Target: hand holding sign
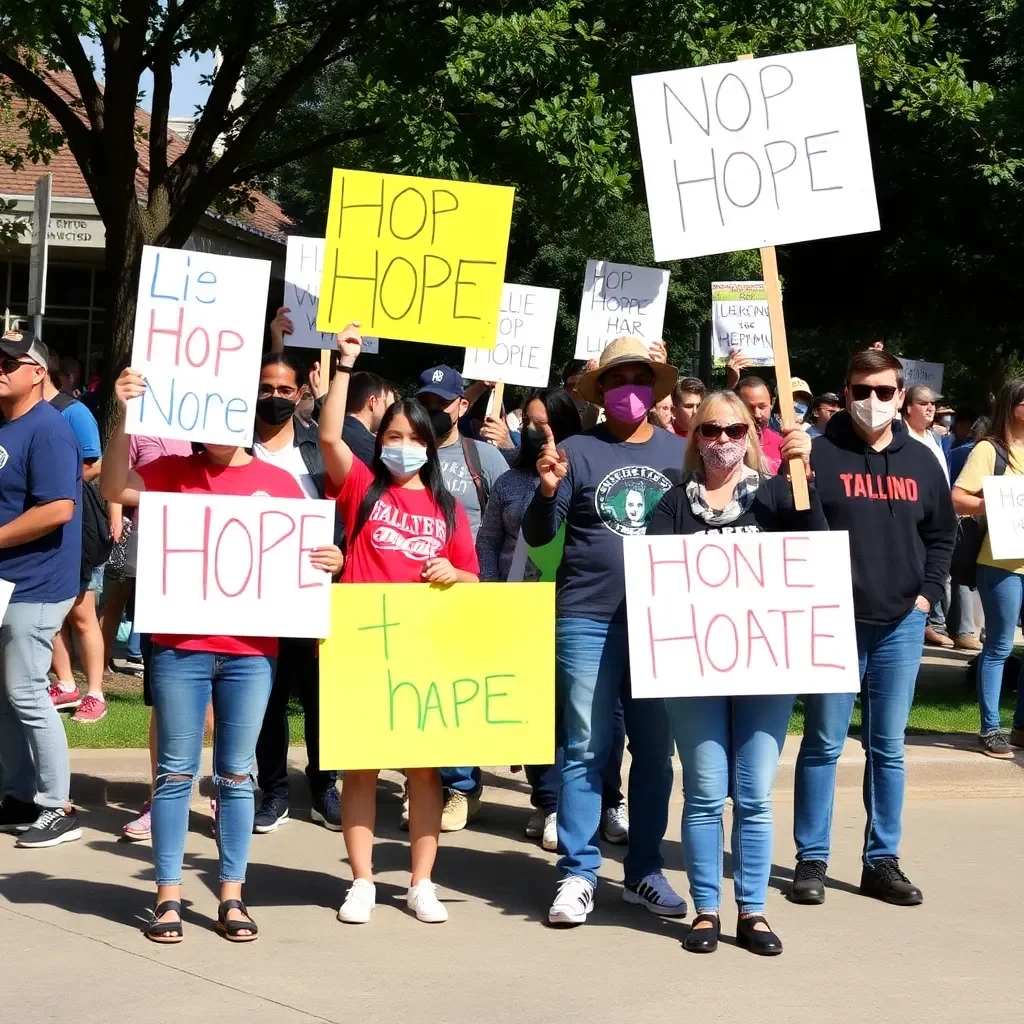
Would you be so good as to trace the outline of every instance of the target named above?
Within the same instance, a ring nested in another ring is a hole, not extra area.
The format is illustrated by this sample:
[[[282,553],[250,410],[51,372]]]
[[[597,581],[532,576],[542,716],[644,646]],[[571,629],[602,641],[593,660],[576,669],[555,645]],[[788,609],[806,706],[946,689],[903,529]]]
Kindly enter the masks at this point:
[[[549,425],[543,423],[542,428],[545,435],[545,442],[538,460],[537,465],[541,491],[547,497],[553,496],[557,491],[561,480],[568,474],[568,460],[564,452],[557,449],[552,431]]]
[[[648,348],[650,358],[655,362],[667,364],[668,360],[668,355],[667,346],[663,339],[652,341]]]
[[[782,431],[784,438],[781,449],[783,461],[790,465],[792,460],[800,460],[804,464],[805,470],[809,472],[812,440],[809,434],[799,426],[783,427]]]
[[[310,561],[314,568],[319,569],[334,577],[341,572],[344,564],[344,557],[338,545],[331,544],[314,548],[310,553]]]
[[[288,315],[291,311],[289,307],[282,306],[278,308],[275,317],[270,324],[270,329],[272,344],[272,350],[276,351],[282,349],[284,345],[284,336],[294,334],[294,323]]]
[[[132,399],[140,397],[146,392],[146,381],[139,372],[131,368],[125,368],[115,382],[114,389],[115,396],[122,409],[126,409],[128,402]]]
[[[491,415],[486,417],[480,431],[480,438],[493,444],[502,449],[511,449],[515,448],[507,425],[501,420]]]
[[[457,583],[457,578],[456,570],[448,559],[442,558],[431,558],[426,561],[421,575],[425,582],[443,585]]]

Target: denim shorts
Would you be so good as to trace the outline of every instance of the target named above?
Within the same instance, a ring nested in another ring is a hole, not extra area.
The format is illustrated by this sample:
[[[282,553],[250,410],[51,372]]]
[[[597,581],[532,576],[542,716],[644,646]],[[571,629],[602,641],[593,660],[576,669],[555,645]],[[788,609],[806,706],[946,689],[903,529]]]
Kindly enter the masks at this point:
[[[88,581],[84,581],[83,591],[99,592],[103,589],[106,562],[98,567],[94,568]]]

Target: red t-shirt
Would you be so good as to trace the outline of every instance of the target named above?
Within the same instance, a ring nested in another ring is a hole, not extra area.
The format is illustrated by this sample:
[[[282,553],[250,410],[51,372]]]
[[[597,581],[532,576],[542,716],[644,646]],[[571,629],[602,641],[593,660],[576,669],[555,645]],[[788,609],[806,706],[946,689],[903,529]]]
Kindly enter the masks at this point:
[[[462,505],[456,500],[456,525],[452,535],[448,537],[444,516],[428,491],[391,486],[378,501],[369,518],[352,542],[353,535],[360,506],[373,480],[373,472],[359,459],[354,459],[352,468],[336,500],[344,522],[349,544],[342,580],[349,583],[393,583],[422,582],[423,563],[431,557],[447,558],[456,569],[473,574],[480,572],[468,518]]]
[[[222,466],[211,463],[203,453],[187,456],[164,456],[134,470],[143,479],[147,491],[178,493],[205,493],[247,496],[266,496],[284,498],[304,498],[305,494],[295,479],[288,472],[254,458],[244,466]],[[238,637],[211,635],[193,636],[178,634],[154,634],[153,641],[163,647],[233,655],[261,655],[272,659],[278,655],[278,639],[270,637]]]
[[[782,462],[782,446],[783,440],[782,436],[771,428],[765,427],[759,437],[762,454],[769,474],[774,475],[778,472]]]

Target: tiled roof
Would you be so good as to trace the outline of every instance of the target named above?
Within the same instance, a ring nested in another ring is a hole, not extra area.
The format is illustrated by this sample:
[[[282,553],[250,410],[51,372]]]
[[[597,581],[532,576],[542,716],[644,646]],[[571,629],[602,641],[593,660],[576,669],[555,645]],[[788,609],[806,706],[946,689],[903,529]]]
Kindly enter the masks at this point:
[[[0,160],[0,192],[9,195],[32,195],[37,177],[46,172],[53,174],[53,196],[72,199],[92,199],[90,191],[69,148],[65,146],[53,154],[48,165],[27,162],[18,172]],[[230,216],[216,214],[220,219],[252,229],[282,241],[292,222],[277,204],[263,193],[254,192],[255,209]],[[47,84],[73,107],[80,102],[80,94],[70,71],[43,71]],[[144,139],[138,145],[139,163],[136,175],[136,191],[144,201],[148,191],[148,145]],[[168,131],[168,159],[171,163],[187,149],[187,142],[175,133]],[[6,126],[0,123],[0,146],[15,141],[20,133],[15,122]],[[150,115],[139,107],[136,112],[137,123],[148,134],[151,127]],[[14,109],[25,106],[22,100],[14,99]],[[85,120],[84,110],[80,115]]]

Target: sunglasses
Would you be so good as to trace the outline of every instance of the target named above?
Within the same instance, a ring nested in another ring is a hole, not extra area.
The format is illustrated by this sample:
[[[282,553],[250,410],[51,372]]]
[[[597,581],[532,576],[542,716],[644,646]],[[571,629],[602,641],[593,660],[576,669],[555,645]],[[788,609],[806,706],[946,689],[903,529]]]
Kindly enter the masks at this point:
[[[700,425],[699,430],[700,435],[706,439],[718,439],[723,432],[731,440],[740,440],[748,434],[748,425],[744,423],[737,423],[724,426],[716,423],[708,422]]]
[[[29,365],[35,365],[33,360],[21,360],[11,357],[0,359],[0,372],[8,376],[14,373],[19,367]]]
[[[865,384],[851,384],[850,391],[855,401],[862,401],[869,398],[873,392],[881,401],[886,402],[891,401],[899,389],[894,386],[885,385],[879,386],[873,386]]]

